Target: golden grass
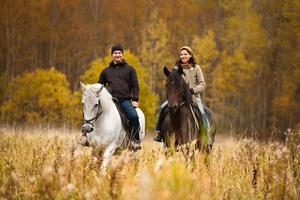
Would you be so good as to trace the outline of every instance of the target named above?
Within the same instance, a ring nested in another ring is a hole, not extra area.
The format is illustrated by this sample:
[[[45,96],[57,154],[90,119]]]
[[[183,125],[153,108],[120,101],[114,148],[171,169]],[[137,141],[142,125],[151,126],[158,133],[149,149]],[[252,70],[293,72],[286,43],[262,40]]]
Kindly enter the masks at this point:
[[[148,137],[143,144],[143,149],[137,153],[126,151],[113,157],[106,175],[101,175],[99,171],[101,160],[101,148],[83,148],[76,144],[79,139],[79,132],[72,132],[61,129],[10,130],[3,127],[0,132],[0,199],[144,199],[272,199],[300,199],[300,133],[289,132],[286,144],[275,143],[267,144],[260,144],[250,139],[241,141],[225,138],[217,138],[211,155],[207,156],[205,154],[184,149],[179,152],[171,151],[165,152],[159,144],[151,141]]]

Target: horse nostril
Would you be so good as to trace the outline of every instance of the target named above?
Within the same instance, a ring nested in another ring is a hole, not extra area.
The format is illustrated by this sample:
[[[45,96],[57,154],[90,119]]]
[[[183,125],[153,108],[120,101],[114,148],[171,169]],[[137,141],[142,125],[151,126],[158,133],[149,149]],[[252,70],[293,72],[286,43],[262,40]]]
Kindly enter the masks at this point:
[[[82,132],[85,133],[89,133],[93,131],[93,129],[92,125],[88,124],[84,124],[82,127]]]
[[[170,111],[171,113],[175,113],[177,109],[177,106],[172,106],[174,107],[170,107]]]

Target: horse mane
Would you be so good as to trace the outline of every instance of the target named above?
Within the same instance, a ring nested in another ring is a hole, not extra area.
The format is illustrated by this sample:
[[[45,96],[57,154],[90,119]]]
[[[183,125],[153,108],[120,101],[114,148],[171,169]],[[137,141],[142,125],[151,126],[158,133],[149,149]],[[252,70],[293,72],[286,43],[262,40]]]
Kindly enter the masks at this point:
[[[100,99],[102,95],[102,97],[104,97],[103,101],[104,99],[111,100],[112,98],[112,96],[105,87],[102,89],[101,89],[102,85],[98,83],[94,83],[96,84],[88,84],[86,85],[87,87],[85,91],[86,94],[90,96],[99,95]],[[101,90],[100,94],[98,92]]]
[[[182,81],[184,81],[183,88],[183,92],[185,100],[189,105],[192,105],[193,103],[192,95],[190,91],[189,87],[185,80]]]
[[[181,66],[179,65],[178,69],[172,69],[177,71],[176,72],[177,76],[176,76],[178,79],[183,81],[183,94],[184,100],[185,100],[187,104],[192,105],[193,103],[192,95],[190,91],[190,89],[187,83],[183,78],[182,75],[185,74]]]

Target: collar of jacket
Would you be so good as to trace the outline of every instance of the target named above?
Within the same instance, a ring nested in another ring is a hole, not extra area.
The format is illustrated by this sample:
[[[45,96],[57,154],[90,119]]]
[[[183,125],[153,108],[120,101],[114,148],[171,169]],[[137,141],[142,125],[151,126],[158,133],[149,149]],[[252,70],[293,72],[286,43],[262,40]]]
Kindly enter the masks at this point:
[[[110,65],[108,66],[115,67],[119,66],[120,67],[128,63],[126,61],[125,59],[121,59],[123,60],[119,63],[116,63],[115,65],[114,61],[112,61],[108,64]]]
[[[188,69],[194,66],[191,64],[180,64],[183,69]]]

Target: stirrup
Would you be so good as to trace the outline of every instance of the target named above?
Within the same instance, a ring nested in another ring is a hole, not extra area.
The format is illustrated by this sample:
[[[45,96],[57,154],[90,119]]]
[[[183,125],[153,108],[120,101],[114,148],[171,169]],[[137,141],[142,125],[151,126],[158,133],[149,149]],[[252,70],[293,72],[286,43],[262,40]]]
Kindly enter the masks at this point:
[[[162,142],[162,135],[159,131],[158,134],[152,139],[157,142]]]

